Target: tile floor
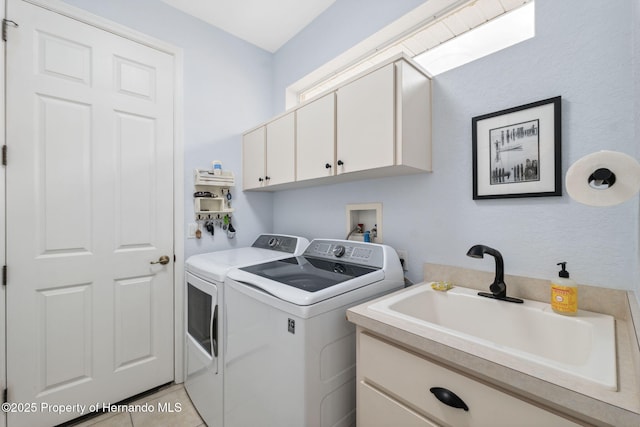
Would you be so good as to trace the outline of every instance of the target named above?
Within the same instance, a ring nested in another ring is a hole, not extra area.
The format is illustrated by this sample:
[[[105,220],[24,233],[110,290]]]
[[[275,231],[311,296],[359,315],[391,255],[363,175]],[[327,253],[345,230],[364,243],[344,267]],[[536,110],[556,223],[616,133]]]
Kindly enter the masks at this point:
[[[146,403],[154,408],[154,412],[128,412],[106,413],[89,418],[84,418],[77,421],[65,424],[65,426],[82,427],[186,427],[207,427],[193,406],[182,384],[173,384],[160,389],[154,393],[126,403],[128,405],[142,405]],[[175,412],[169,412],[166,408],[173,408]]]

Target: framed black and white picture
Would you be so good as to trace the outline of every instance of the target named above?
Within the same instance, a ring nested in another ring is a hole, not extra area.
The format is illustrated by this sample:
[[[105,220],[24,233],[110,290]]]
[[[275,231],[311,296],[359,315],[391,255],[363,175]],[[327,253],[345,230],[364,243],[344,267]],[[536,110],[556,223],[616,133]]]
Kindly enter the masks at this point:
[[[484,199],[550,196],[561,196],[561,96],[548,99],[472,118],[473,190],[473,200]]]

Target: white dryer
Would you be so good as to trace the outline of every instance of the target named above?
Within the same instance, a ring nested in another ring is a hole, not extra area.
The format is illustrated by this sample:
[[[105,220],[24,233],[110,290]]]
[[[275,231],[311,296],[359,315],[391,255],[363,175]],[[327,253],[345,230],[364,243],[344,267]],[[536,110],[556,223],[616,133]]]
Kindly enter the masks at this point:
[[[186,369],[185,387],[195,407],[209,427],[223,427],[223,376],[225,343],[222,338],[225,325],[224,304],[224,281],[228,271],[234,268],[300,255],[308,245],[308,240],[302,237],[284,235],[262,234],[255,241],[252,246],[190,256],[185,263],[186,275],[186,355],[185,359]]]
[[[377,244],[338,240],[315,239],[311,242],[303,255],[258,264],[230,271],[225,282],[225,293],[227,346],[225,350],[225,427],[261,426],[266,427],[334,427],[355,425],[355,375],[355,326],[346,320],[346,308],[404,287],[403,273],[397,253],[390,247]]]

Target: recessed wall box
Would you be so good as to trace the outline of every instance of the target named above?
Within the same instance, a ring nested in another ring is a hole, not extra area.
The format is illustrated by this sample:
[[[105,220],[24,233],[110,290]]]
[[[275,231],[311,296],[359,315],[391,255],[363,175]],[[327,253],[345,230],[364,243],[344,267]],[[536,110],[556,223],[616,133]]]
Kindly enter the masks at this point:
[[[383,243],[382,220],[382,203],[366,203],[364,204],[348,204],[346,207],[346,234],[348,240],[360,241],[364,241],[364,233],[369,231],[371,243]],[[359,224],[363,224],[360,231]]]

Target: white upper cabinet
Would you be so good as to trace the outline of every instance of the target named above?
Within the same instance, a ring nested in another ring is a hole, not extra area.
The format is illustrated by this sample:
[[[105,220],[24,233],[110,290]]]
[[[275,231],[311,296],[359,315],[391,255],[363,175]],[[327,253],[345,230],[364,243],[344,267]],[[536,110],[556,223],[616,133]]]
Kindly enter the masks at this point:
[[[337,151],[338,173],[347,173],[394,165],[395,141],[395,87],[394,82],[395,64],[389,64],[384,67],[360,78],[342,87],[337,90]]]
[[[337,150],[338,174],[362,171],[372,172],[369,176],[396,174],[431,171],[431,90],[430,79],[407,61],[399,60],[369,73],[337,90]]]
[[[258,189],[264,186],[265,169],[266,165],[265,161],[266,149],[266,127],[262,126],[243,135],[242,150],[242,162],[243,190]]]
[[[287,183],[295,181],[295,113],[291,112],[265,125],[266,127],[266,162],[265,185],[269,186]]]
[[[259,174],[243,171],[245,190],[261,189],[274,190],[358,179],[426,172],[431,171],[431,81],[427,74],[406,57],[396,57],[349,81],[330,93],[307,103],[269,122],[261,128],[245,134],[243,144],[243,168],[257,168],[260,161],[247,152],[247,146],[253,144],[254,134],[264,128],[265,151],[262,155],[265,165]]]
[[[271,186],[295,181],[295,113],[291,112],[265,125],[244,134],[242,146],[243,182],[243,190],[249,190],[266,189]]]
[[[335,94],[333,92],[298,109],[296,113],[296,166],[297,180],[302,181],[310,179],[333,176],[336,170],[335,147]]]
[[[396,109],[395,114],[396,133],[395,140],[395,165],[409,169],[413,169],[417,172],[432,172],[432,145],[431,134],[432,124],[431,80],[417,68],[405,61],[396,61],[395,66],[396,99],[395,105]]]

